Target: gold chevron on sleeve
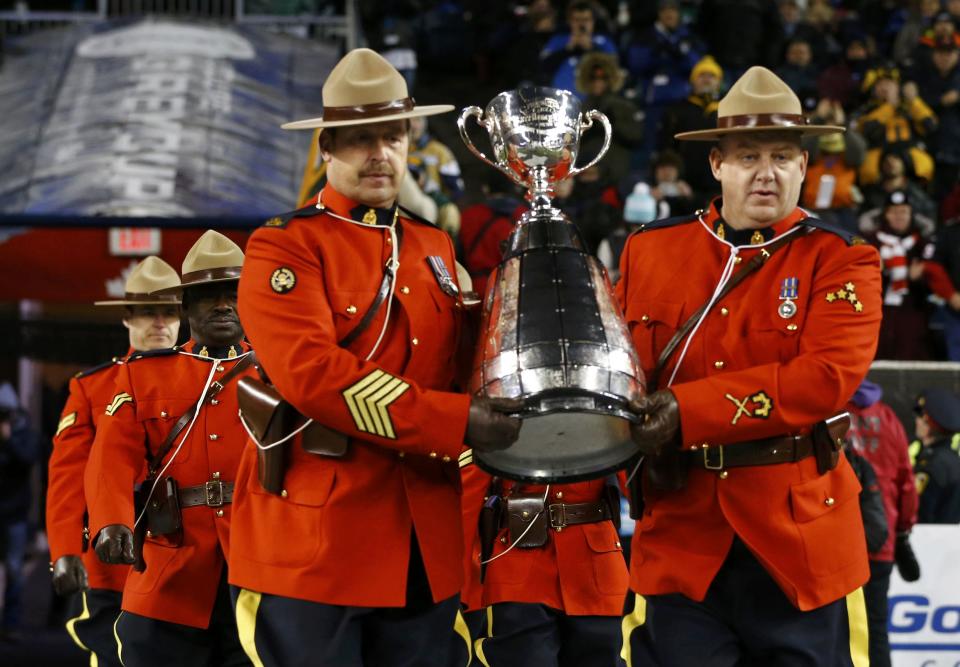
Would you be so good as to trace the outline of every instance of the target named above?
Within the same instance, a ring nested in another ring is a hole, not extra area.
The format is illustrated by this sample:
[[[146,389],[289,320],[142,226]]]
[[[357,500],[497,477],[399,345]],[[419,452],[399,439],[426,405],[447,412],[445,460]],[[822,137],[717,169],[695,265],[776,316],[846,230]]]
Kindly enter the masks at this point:
[[[76,411],[62,417],[58,424],[56,432],[55,437],[60,435],[63,431],[72,426],[76,423],[77,417],[77,413]]]
[[[462,468],[467,466],[473,463],[473,454],[472,449],[467,449],[459,455],[458,461],[459,463],[459,467]]]
[[[408,383],[381,370],[377,369],[353,385],[343,391],[345,401],[359,431],[378,435],[385,438],[396,439],[388,407],[410,388]]]
[[[127,392],[123,392],[116,395],[108,406],[106,410],[105,414],[112,417],[116,412],[124,403],[128,402],[132,403],[133,401],[132,397]]]

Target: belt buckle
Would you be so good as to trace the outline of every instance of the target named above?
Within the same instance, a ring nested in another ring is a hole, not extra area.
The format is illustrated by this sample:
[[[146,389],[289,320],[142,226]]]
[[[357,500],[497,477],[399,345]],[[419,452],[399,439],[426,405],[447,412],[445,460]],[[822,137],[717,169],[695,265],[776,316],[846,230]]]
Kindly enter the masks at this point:
[[[204,483],[205,497],[205,504],[210,507],[221,507],[224,503],[224,495],[223,482],[218,480],[213,481],[208,481]]]
[[[564,504],[550,504],[548,508],[549,521],[552,528],[558,532],[563,530],[567,525],[567,519]]]
[[[703,453],[703,464],[705,469],[710,470],[719,471],[724,468],[724,461],[723,446],[719,445],[715,447],[704,446],[702,449]],[[717,450],[719,453],[719,463],[711,463],[711,457],[708,453],[713,450]]]

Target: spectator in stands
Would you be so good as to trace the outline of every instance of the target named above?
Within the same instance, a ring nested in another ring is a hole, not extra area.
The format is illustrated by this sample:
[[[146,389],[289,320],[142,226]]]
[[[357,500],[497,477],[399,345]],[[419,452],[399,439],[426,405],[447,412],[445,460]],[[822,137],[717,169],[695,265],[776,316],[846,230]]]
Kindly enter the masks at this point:
[[[675,142],[674,135],[686,131],[712,129],[716,127],[720,88],[723,77],[723,70],[711,56],[706,56],[695,65],[689,77],[693,92],[686,99],[670,108],[664,116],[659,133],[658,149],[661,153],[666,149],[677,149],[686,168],[685,176],[693,191],[694,200],[700,206],[719,193],[719,186],[713,175],[709,165],[710,144],[703,142]]]
[[[960,524],[960,458],[951,446],[952,437],[960,431],[960,399],[951,391],[939,387],[924,390],[918,399],[915,408],[915,422],[916,434],[923,447],[917,459],[915,470],[918,491],[920,495],[918,517],[918,523]]]
[[[822,64],[826,61],[828,48],[826,39],[822,32],[805,20],[798,0],[779,0],[778,5],[785,38],[788,44],[796,40],[800,40],[806,42],[812,50],[814,61],[818,64]]]
[[[708,52],[714,55],[731,81],[736,80],[749,66],[762,65],[773,68],[778,64],[782,46],[783,32],[779,13],[775,3],[752,0],[703,0],[697,19],[697,31],[707,42]]]
[[[38,459],[39,445],[37,435],[30,426],[28,416],[21,408],[15,391],[9,382],[2,382],[0,386],[0,555],[4,564],[5,580],[0,640],[18,640],[21,623],[24,577],[23,566],[28,542],[28,515],[31,499],[31,471]]]
[[[650,194],[659,202],[666,202],[667,210],[657,217],[667,217],[692,213],[700,206],[705,206],[707,202],[697,202],[693,199],[694,194],[690,185],[682,179],[683,169],[683,161],[679,154],[672,150],[664,150],[657,157],[653,165],[653,187]]]
[[[599,243],[619,225],[623,206],[609,173],[602,160],[599,164],[578,174],[574,179],[567,179],[558,183],[555,205],[563,211],[574,223],[578,228],[590,254],[596,254]]]
[[[920,40],[932,26],[934,20],[941,8],[939,0],[920,0],[918,9],[911,12],[906,22],[899,31],[894,42],[892,55],[894,60],[899,63],[904,63],[908,62]]]
[[[953,285],[960,286],[960,224],[954,219],[940,228],[937,234],[935,260],[944,267]],[[947,360],[960,362],[960,298],[952,297],[947,301],[938,307],[934,314],[932,321],[936,326],[942,332]]]
[[[430,134],[428,128],[426,119],[422,117],[410,118],[410,147],[408,157],[408,164],[422,190],[436,202],[438,209],[436,225],[456,239],[460,226],[460,212],[455,203],[464,193],[464,185],[459,164],[451,149]]]
[[[929,183],[933,178],[934,166],[931,156],[919,146],[919,140],[932,134],[937,125],[933,112],[920,96],[916,84],[912,82],[905,83],[901,91],[899,70],[895,67],[883,66],[869,71],[863,83],[864,89],[870,92],[871,98],[861,110],[854,126],[866,138],[870,148],[860,171],[860,184],[865,185],[877,182],[880,178],[879,167],[881,154],[888,148],[905,149],[912,160],[915,176]]]
[[[912,55],[911,63],[914,68],[921,69],[930,69],[934,50],[943,43],[952,43],[956,47],[960,47],[960,35],[957,34],[956,27],[953,17],[947,12],[939,12],[933,20],[931,29],[924,33]]]
[[[817,83],[819,68],[814,64],[812,50],[807,40],[801,37],[794,37],[787,44],[784,64],[777,68],[776,72],[790,87],[799,97],[804,108],[810,110],[816,107],[818,98]]]
[[[933,47],[931,57],[932,65],[916,69],[914,77],[919,89],[920,97],[928,102],[937,118],[938,124],[928,143],[936,164],[933,194],[936,200],[942,199],[957,181],[960,174],[960,103],[960,68],[958,64],[958,47],[954,36],[940,38]]]
[[[862,208],[864,212],[861,217],[860,228],[863,233],[868,234],[876,230],[883,205],[890,193],[899,190],[906,191],[919,229],[925,237],[933,233],[935,227],[936,205],[914,179],[911,155],[903,149],[888,149],[881,155],[880,166],[880,178],[879,182],[863,187],[864,203]]]
[[[879,229],[871,237],[871,242],[878,248],[882,263],[883,287],[883,316],[877,353],[878,359],[900,359],[921,360],[930,358],[931,343],[928,330],[928,296],[931,291],[945,300],[960,299],[943,266],[934,260],[936,249],[933,243],[924,239],[914,225],[912,209],[906,191],[895,191],[887,198]]]
[[[499,264],[503,256],[503,245],[513,230],[516,222],[526,208],[515,185],[501,173],[488,169],[487,180],[483,187],[483,197],[481,202],[465,209],[462,213],[460,235],[460,261],[470,274],[474,290],[484,298],[490,272]]]
[[[883,388],[868,380],[864,380],[846,407],[852,422],[848,437],[855,450],[870,462],[874,469],[882,496],[887,523],[887,535],[881,546],[870,553],[871,580],[863,587],[869,623],[870,664],[874,667],[890,667],[890,650],[887,632],[888,612],[887,595],[895,557],[895,545],[902,545],[908,541],[909,532],[916,521],[918,497],[908,450],[908,440],[902,424],[891,408],[882,401]]]
[[[540,55],[547,43],[553,36],[557,28],[557,11],[549,0],[532,0],[529,5],[514,5],[515,17],[511,20],[501,21],[489,35],[489,54],[494,61],[499,79],[503,81],[502,88],[509,88],[526,83],[544,83],[541,70]]]
[[[868,45],[868,40],[865,34],[857,30],[850,32],[847,38],[843,53],[843,58],[827,67],[818,78],[818,94],[821,99],[828,99],[837,101],[848,111],[859,105],[862,82],[869,67],[870,59]]]
[[[865,156],[866,142],[856,131],[849,130],[845,133],[828,134],[804,140],[804,146],[809,152],[808,165],[801,201],[802,206],[817,211],[821,218],[828,219],[852,231],[857,229],[857,210],[864,198],[856,183],[857,171]],[[845,125],[845,115],[840,103],[823,99],[809,121],[816,124]]]
[[[583,109],[595,109],[607,115],[613,127],[613,132],[609,150],[603,161],[613,182],[618,182],[626,176],[631,166],[631,152],[640,143],[644,127],[641,114],[633,103],[618,94],[624,84],[624,75],[614,56],[597,52],[585,54],[577,68],[577,90],[584,98]],[[586,159],[596,155],[603,143],[603,130],[598,125],[582,136],[580,153]]]
[[[595,51],[616,55],[616,48],[612,40],[607,36],[595,33],[595,17],[592,3],[588,0],[571,0],[567,6],[566,16],[568,29],[553,36],[546,44],[540,55],[541,64],[545,79],[552,87],[571,91],[575,91],[576,70],[581,58],[587,53]]]

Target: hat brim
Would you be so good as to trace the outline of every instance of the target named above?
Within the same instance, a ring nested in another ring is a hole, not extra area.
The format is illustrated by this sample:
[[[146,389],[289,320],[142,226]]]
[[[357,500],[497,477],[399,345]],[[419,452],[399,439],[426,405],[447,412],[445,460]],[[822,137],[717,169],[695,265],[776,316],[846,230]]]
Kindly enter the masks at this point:
[[[725,136],[764,132],[795,132],[804,137],[846,132],[846,128],[842,126],[822,125],[803,125],[785,126],[766,125],[762,126],[750,126],[712,129],[686,132],[676,134],[673,138],[679,141],[717,141]]]
[[[151,293],[156,295],[182,293],[184,289],[196,286],[210,284],[225,282],[239,282],[239,275],[232,277],[222,277],[184,282],[179,286],[160,289]]]
[[[455,107],[451,105],[424,105],[400,113],[360,118],[325,122],[322,117],[294,121],[282,124],[281,128],[285,130],[304,130],[322,128],[328,128],[378,123],[439,114],[453,111]]]
[[[119,300],[97,301],[92,305],[99,306],[123,306],[146,305],[181,305],[180,299],[172,300],[163,300],[159,299],[153,300],[144,300]],[[158,291],[153,294],[169,294],[173,292],[166,292]]]

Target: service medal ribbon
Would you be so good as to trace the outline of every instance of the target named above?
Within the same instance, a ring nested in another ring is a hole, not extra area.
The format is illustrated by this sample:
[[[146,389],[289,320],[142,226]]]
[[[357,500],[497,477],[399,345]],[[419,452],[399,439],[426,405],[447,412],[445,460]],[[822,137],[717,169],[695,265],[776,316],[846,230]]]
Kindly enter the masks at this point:
[[[443,292],[451,296],[458,296],[459,290],[442,257],[440,256],[427,256],[428,263],[429,263],[437,281]]]

